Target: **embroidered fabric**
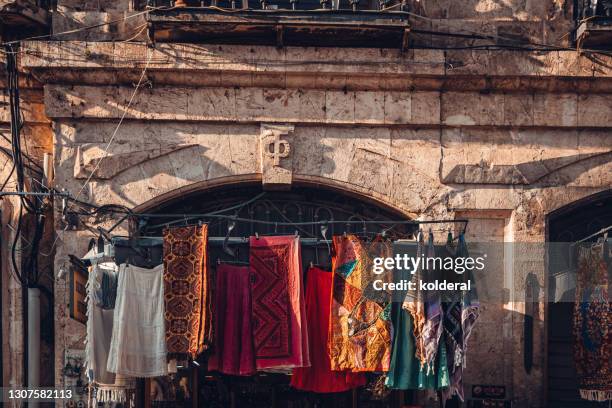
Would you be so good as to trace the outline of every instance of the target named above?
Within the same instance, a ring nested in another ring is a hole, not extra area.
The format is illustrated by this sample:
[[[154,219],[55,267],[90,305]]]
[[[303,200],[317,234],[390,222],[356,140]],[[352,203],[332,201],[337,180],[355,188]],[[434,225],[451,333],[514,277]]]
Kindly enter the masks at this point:
[[[596,244],[591,247],[586,246],[578,248],[578,265],[573,324],[574,340],[574,357],[581,398],[592,401],[612,401],[612,314],[610,310],[609,285],[610,267],[603,254],[608,251],[607,244]]]
[[[371,274],[373,257],[391,257],[391,247],[388,241],[380,241],[369,243],[362,242],[359,237],[350,234],[346,236],[333,236],[334,253],[333,260],[333,277],[328,346],[332,370],[346,370],[355,372],[376,371],[388,371],[390,362],[392,331],[390,318],[391,304],[391,295],[386,291],[377,291],[372,288],[375,279],[391,280],[391,274],[377,275]]]
[[[187,356],[194,358],[210,346],[212,342],[212,300],[209,275],[207,268],[207,247],[208,225],[166,228],[163,232],[164,291],[165,301],[166,339],[168,351],[174,356],[183,358]]]
[[[275,236],[277,237],[250,237],[250,260],[253,325],[253,335],[257,369],[288,369],[310,365],[304,299],[299,237]]]

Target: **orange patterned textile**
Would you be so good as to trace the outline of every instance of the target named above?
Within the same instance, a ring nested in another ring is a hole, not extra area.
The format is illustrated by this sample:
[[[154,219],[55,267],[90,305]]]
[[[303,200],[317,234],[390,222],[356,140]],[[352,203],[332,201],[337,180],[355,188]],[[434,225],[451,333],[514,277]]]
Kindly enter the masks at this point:
[[[208,230],[206,225],[169,228],[163,231],[164,292],[167,350],[169,354],[183,356],[188,355],[193,358],[209,347],[212,341],[212,315],[206,254]]]
[[[390,362],[392,329],[390,318],[391,296],[389,292],[375,290],[373,284],[376,279],[388,281],[391,274],[377,275],[372,272],[372,258],[377,257],[392,257],[390,242],[382,240],[366,243],[354,235],[333,236],[334,253],[332,262],[333,266],[333,280],[328,345],[332,370],[343,370],[355,372],[380,371],[388,371]]]

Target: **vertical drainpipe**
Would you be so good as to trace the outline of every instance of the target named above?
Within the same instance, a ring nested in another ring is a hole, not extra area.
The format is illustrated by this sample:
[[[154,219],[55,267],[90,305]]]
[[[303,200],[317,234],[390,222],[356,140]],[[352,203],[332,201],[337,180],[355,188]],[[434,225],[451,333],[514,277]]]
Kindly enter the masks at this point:
[[[28,289],[28,345],[28,387],[31,388],[38,388],[40,385],[40,324],[40,289],[32,287]],[[28,405],[33,408],[39,404],[32,402]]]
[[[4,321],[3,317],[4,311],[3,298],[3,292],[4,288],[3,281],[2,256],[3,241],[2,240],[2,235],[0,232],[0,387],[4,387],[4,360],[3,358],[4,346],[3,325]],[[1,232],[2,220],[2,213],[0,209],[0,230]]]

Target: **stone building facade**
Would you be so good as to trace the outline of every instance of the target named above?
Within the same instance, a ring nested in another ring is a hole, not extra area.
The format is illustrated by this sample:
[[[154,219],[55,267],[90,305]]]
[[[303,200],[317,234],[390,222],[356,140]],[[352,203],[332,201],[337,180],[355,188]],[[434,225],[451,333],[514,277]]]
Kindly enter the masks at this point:
[[[359,197],[417,220],[469,218],[468,236],[471,240],[544,243],[548,238],[549,218],[558,211],[612,193],[612,56],[566,49],[574,22],[570,1],[472,1],[422,2],[411,6],[429,20],[411,20],[410,46],[406,49],[239,44],[147,43],[142,29],[146,15],[96,29],[58,36],[52,41],[23,41],[18,65],[24,74],[23,108],[26,124],[23,134],[40,153],[54,153],[54,185],[94,205],[120,204],[142,212],[191,194],[222,186],[261,185],[265,188],[320,187]],[[542,291],[534,317],[533,367],[528,374],[523,368],[525,303],[496,304],[484,309],[472,339],[466,382],[468,399],[471,384],[489,384],[493,379],[506,387],[508,396],[517,407],[549,407],[548,330],[549,310],[544,298],[548,283],[546,256],[539,252],[523,264],[510,266],[518,283],[527,272],[535,273]],[[57,272],[66,267],[68,254],[83,254],[91,233],[87,229],[68,230],[60,215],[60,203],[56,202],[55,232],[53,280],[55,333],[53,348],[55,385],[64,383],[65,353],[83,348],[84,326],[67,316],[69,282]],[[51,27],[55,33],[138,14],[128,1],[98,2],[59,0]],[[19,291],[13,287],[2,308],[15,316],[3,322],[10,336],[3,338],[3,348],[14,364],[4,368],[4,378],[19,383]],[[552,49],[478,49],[491,38],[469,39],[432,35],[426,31],[453,33],[459,30],[562,46]],[[282,141],[289,148],[281,155],[264,149],[267,140]],[[4,223],[17,216],[6,199],[2,212]],[[7,122],[6,109],[0,105],[1,121]],[[4,280],[8,283],[8,265],[3,261]]]

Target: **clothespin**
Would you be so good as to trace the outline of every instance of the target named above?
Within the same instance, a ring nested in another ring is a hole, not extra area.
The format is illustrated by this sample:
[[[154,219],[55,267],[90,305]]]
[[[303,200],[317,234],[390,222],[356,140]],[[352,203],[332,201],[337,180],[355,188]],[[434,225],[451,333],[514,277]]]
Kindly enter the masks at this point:
[[[258,241],[259,238],[259,233],[257,232],[255,232],[255,236]]]
[[[380,234],[383,238],[386,237],[387,233],[392,229],[393,229],[393,226],[388,228],[383,228]]]
[[[203,224],[201,219],[199,220],[198,221],[198,226],[201,227],[202,227]]]
[[[297,228],[294,232],[294,236],[296,237],[300,236],[299,235]]]
[[[328,231],[328,225],[325,223],[320,226],[320,232],[322,237],[326,244],[328,251],[328,255],[331,255],[331,249],[327,238],[326,235]],[[315,247],[315,251],[317,258],[317,263],[318,261],[318,247]]]
[[[311,268],[315,267],[314,266],[312,259],[309,263],[309,267]]]
[[[235,220],[230,220],[232,221],[228,222],[227,232],[223,242],[223,251],[229,255],[233,257],[235,257],[235,253],[228,245],[229,238],[232,231],[235,227]]]
[[[102,234],[100,234],[97,240],[96,250],[97,254],[104,254],[105,244],[104,238],[103,238]]]

